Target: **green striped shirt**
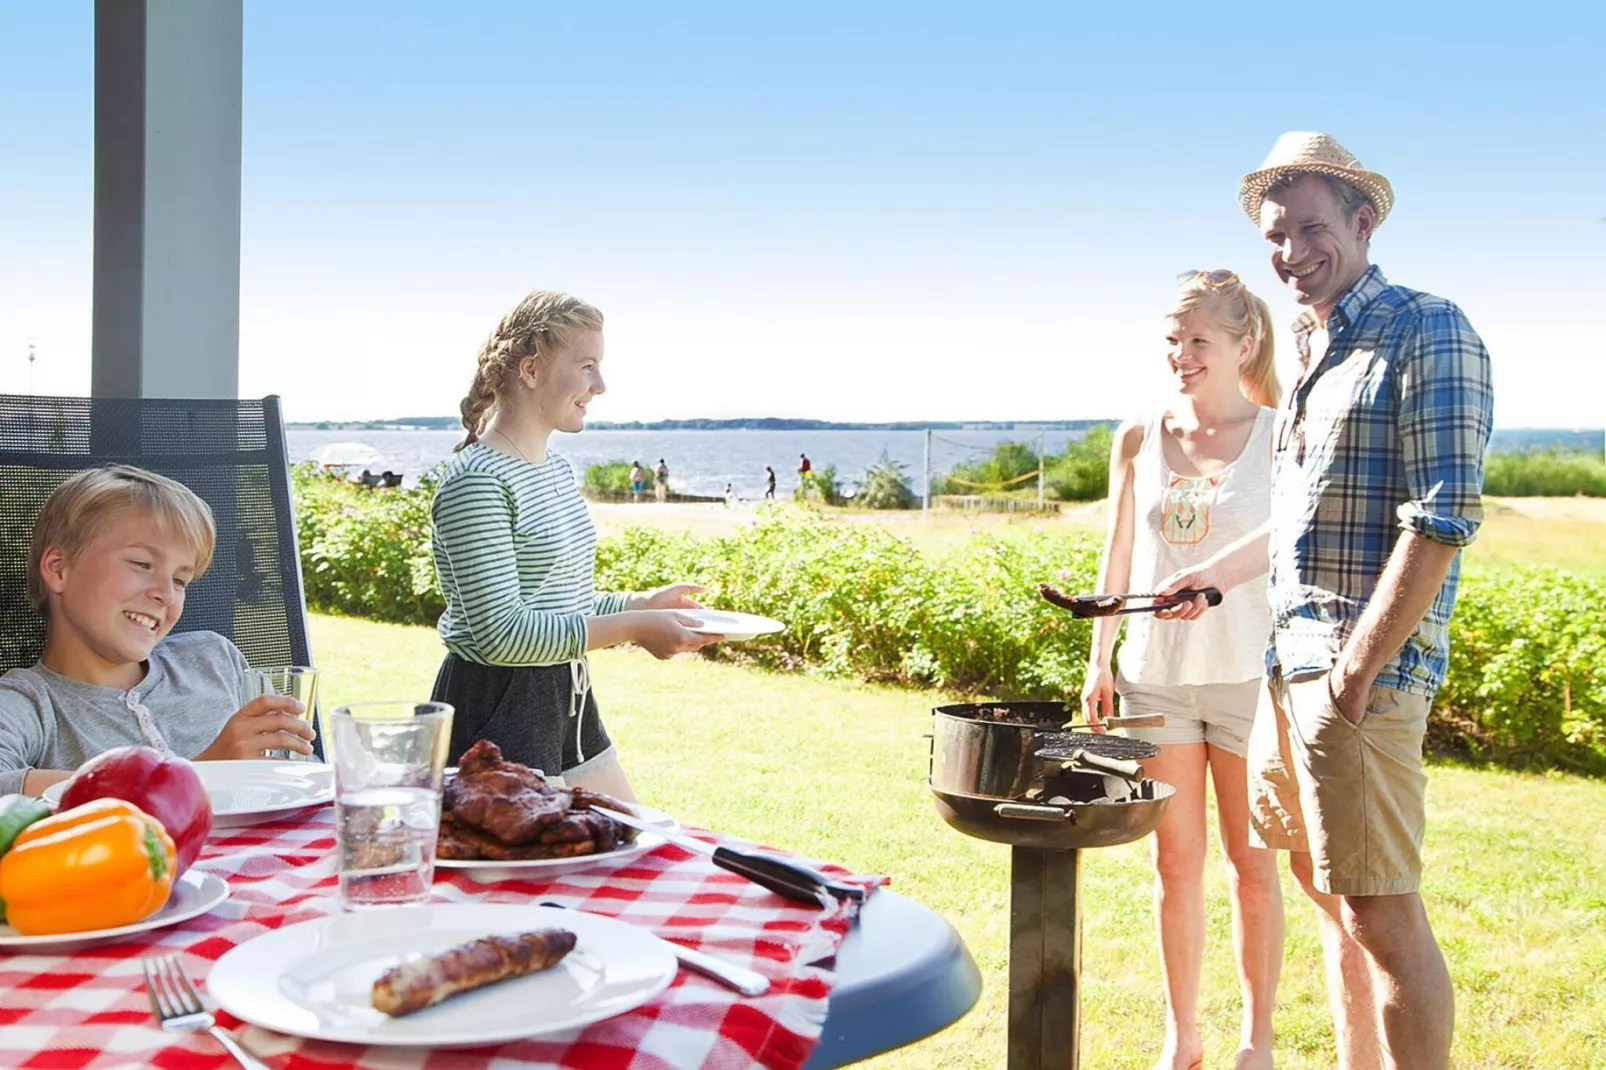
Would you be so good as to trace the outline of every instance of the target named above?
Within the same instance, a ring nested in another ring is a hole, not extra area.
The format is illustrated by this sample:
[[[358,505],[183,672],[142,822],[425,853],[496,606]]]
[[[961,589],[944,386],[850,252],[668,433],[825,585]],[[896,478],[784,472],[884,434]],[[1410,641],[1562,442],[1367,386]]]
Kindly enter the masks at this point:
[[[583,657],[587,646],[586,617],[624,611],[628,595],[594,593],[596,530],[567,461],[553,452],[535,465],[476,443],[458,452],[448,464],[432,500],[432,549],[440,583],[448,605],[437,626],[446,648],[466,660],[487,665],[532,666],[559,664]]]

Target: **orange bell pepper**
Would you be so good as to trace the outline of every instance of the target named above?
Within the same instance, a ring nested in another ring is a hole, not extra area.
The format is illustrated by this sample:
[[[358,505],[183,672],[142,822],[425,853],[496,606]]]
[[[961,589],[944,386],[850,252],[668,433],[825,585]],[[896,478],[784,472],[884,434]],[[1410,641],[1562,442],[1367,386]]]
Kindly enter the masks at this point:
[[[176,868],[176,845],[160,823],[134,805],[118,798],[101,798],[34,823],[19,834],[10,851],[0,858],[0,899],[5,902],[8,922],[23,935],[50,935],[125,926],[148,916],[166,904]]]

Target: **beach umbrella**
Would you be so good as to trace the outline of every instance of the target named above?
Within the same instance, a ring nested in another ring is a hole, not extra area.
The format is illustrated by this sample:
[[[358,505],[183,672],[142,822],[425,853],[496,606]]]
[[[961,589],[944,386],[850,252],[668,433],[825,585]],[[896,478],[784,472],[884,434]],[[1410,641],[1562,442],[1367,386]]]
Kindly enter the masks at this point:
[[[358,442],[338,442],[322,446],[313,453],[312,458],[316,463],[325,468],[341,467],[364,467],[371,468],[379,464],[383,459],[383,455],[371,446]]]

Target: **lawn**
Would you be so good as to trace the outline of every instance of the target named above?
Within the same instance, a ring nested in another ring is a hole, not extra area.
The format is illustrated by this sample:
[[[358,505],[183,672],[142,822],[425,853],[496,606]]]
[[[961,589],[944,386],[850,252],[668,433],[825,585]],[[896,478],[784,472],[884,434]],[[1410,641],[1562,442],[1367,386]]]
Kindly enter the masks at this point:
[[[958,928],[983,972],[985,989],[978,1007],[949,1031],[868,1065],[889,1070],[1004,1066],[1009,849],[964,838],[939,822],[925,790],[927,721],[936,694],[764,672],[689,657],[661,663],[637,651],[606,651],[592,657],[593,675],[607,723],[643,800],[697,824],[890,875],[894,888],[940,912]],[[1599,1068],[1606,1065],[1606,783],[1559,775],[1528,775],[1440,766],[1432,768],[1425,896],[1455,981],[1458,1001],[1457,1067]],[[1148,1067],[1161,1038],[1162,1005],[1145,844],[1091,852],[1085,863],[1084,1065],[1101,1069]],[[326,702],[428,695],[441,650],[432,630],[318,616],[311,621],[315,659],[325,670]],[[1277,1017],[1279,1067],[1324,1069],[1335,1064],[1314,923],[1285,879],[1290,902],[1289,939]],[[1223,872],[1214,862],[1203,1018],[1208,1066],[1230,1065],[1237,1037],[1238,1006]]]

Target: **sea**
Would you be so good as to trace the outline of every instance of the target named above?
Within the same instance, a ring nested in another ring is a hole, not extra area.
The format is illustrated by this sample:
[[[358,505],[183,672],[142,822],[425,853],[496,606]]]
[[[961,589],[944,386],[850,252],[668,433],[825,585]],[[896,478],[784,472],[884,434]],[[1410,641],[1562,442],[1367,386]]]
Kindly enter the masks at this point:
[[[737,430],[592,430],[552,436],[551,448],[568,459],[580,480],[589,464],[636,461],[651,469],[662,459],[669,467],[671,488],[682,493],[723,497],[728,484],[737,498],[751,499],[763,496],[766,464],[775,468],[778,494],[785,497],[796,487],[800,455],[806,454],[815,468],[834,467],[844,490],[851,492],[883,455],[901,466],[918,487],[926,446],[926,431],[914,430]],[[317,451],[330,444],[359,442],[375,449],[383,459],[370,470],[400,472],[406,486],[449,457],[462,431],[409,429],[326,430],[292,427],[286,432],[291,461],[311,460]],[[997,444],[1012,440],[1058,454],[1083,431],[1026,429],[944,430],[931,432],[930,471],[943,474],[959,463],[986,458]],[[1497,450],[1561,445],[1565,448],[1601,450],[1603,432],[1599,430],[1497,429],[1490,446]]]

